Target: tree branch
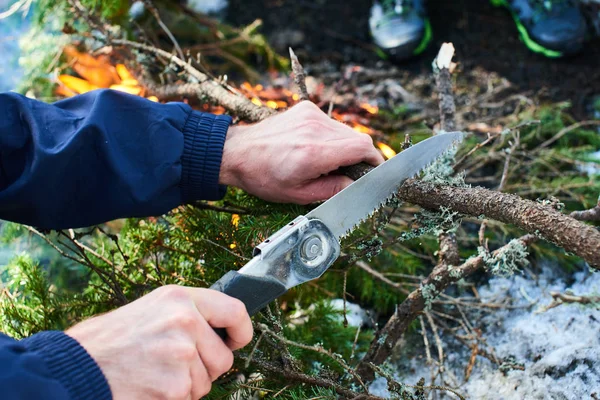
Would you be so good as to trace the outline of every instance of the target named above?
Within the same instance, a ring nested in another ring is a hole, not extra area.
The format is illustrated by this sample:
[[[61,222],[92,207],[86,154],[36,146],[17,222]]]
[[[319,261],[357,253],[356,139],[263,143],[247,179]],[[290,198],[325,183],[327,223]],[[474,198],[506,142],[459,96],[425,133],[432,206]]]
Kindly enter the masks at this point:
[[[329,379],[317,376],[309,375],[296,371],[284,368],[274,362],[255,358],[250,362],[256,365],[262,370],[271,372],[285,380],[294,382],[303,383],[313,386],[318,386],[330,389],[334,389],[337,393],[347,399],[381,400],[384,400],[380,397],[367,394],[363,394],[347,389],[335,382]],[[239,358],[245,359],[244,355]]]
[[[300,101],[310,100],[305,80],[306,80],[304,69],[291,47],[290,46],[289,51],[291,61],[291,65],[294,76],[294,81],[299,90]]]
[[[581,221],[600,221],[600,197],[598,198],[598,204],[594,207],[587,210],[577,211],[572,212],[568,215],[571,217]]]
[[[409,180],[399,190],[399,199],[416,204],[431,210],[438,210],[442,205],[462,214],[473,216],[483,216],[502,222],[512,224],[532,234],[538,235],[570,252],[574,253],[596,268],[600,268],[600,232],[593,227],[585,224],[559,212],[550,207],[528,200],[512,194],[502,193],[478,187],[473,188],[455,187],[444,185],[436,185],[414,180]]]
[[[167,97],[188,96],[193,96],[220,105],[239,118],[252,122],[256,122],[264,119],[274,114],[275,110],[265,107],[261,107],[254,104],[244,96],[240,94],[231,92],[223,86],[178,57],[161,49],[140,43],[121,39],[112,39],[111,43],[149,52],[164,58],[186,71],[197,82],[180,85],[168,85],[160,88],[148,82],[143,82],[149,91],[161,98]]]
[[[385,361],[391,353],[393,347],[412,322],[438,294],[443,292],[447,287],[459,280],[471,274],[484,266],[484,256],[477,256],[469,259],[461,265],[456,267],[437,268],[422,282],[420,287],[411,293],[397,308],[395,312],[382,329],[378,331],[371,344],[370,349],[357,367],[357,373],[367,381],[371,381],[375,377],[368,363],[379,365]],[[537,239],[534,235],[526,235],[518,239],[525,246]],[[495,257],[509,248],[509,243],[492,253]]]
[[[454,54],[454,46],[450,43],[444,43],[441,47],[439,52],[433,63],[436,86],[439,96],[440,122],[442,131],[451,132],[456,130],[456,111],[450,67],[451,67],[451,60]],[[453,232],[444,232],[439,235],[440,248],[438,266],[457,265],[460,263],[459,251],[456,236]]]

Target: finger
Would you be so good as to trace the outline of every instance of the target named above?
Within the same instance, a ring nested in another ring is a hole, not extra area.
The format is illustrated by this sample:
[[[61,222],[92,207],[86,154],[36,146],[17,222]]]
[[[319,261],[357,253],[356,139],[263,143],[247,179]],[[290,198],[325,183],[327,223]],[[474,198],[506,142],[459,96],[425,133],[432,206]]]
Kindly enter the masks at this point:
[[[328,199],[342,190],[351,184],[353,180],[343,175],[327,175],[310,181],[296,190],[297,196],[295,202],[302,204],[305,204]]]
[[[230,341],[228,343],[235,349],[243,347],[251,341],[253,333],[252,323],[245,307],[241,301],[218,291],[207,289],[191,288],[187,288],[197,308],[211,327],[226,329]]]
[[[192,382],[192,386],[191,397],[193,400],[197,400],[206,395],[210,390],[212,382],[208,373],[199,355],[198,355],[197,359],[191,364],[190,369],[190,374]]]
[[[369,137],[365,139],[359,136],[358,138],[351,138],[343,140],[326,142],[324,146],[322,146],[319,154],[314,154],[314,163],[313,165],[314,171],[309,171],[314,175],[323,175],[336,170],[342,166],[349,166],[364,162],[374,166],[381,164],[384,160],[378,150],[374,148]]]
[[[196,344],[199,355],[211,381],[215,381],[218,377],[228,371],[233,364],[233,354],[231,350],[219,336],[214,331],[210,325],[206,321],[202,321],[203,327],[200,331]]]

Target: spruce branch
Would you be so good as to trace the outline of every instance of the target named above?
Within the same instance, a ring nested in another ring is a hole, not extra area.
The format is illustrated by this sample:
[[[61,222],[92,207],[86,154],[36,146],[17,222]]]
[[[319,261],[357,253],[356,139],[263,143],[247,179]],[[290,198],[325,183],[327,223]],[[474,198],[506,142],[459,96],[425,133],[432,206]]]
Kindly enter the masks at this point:
[[[540,234],[550,241],[579,256],[595,267],[600,266],[600,234],[592,228],[562,214],[540,210],[535,203],[510,195],[498,196],[496,192],[480,188],[463,188],[440,185],[432,186],[416,181],[409,181],[403,185],[399,192],[400,198],[429,209],[437,210],[441,204],[467,215],[476,216],[485,215],[503,222],[515,224],[530,233]],[[244,119],[251,121],[258,121],[274,114],[274,110],[256,105],[244,97],[228,90],[186,62],[163,50],[148,45],[121,39],[113,39],[113,43],[149,52],[166,58],[182,68],[199,82],[182,85],[174,85],[169,88],[182,96],[182,92],[208,98]],[[448,79],[442,79],[440,93],[444,93],[442,106],[447,128],[451,128],[453,119],[451,95],[452,85],[448,86],[449,68],[444,68],[439,72],[448,71]],[[365,164],[360,164],[344,171],[351,178],[356,179],[369,171],[372,167]],[[518,206],[518,214],[497,199],[509,200],[508,204]],[[449,260],[456,261],[456,251],[444,256]],[[454,249],[450,237],[450,242],[442,244],[442,248]],[[447,66],[447,61],[439,64],[439,55],[436,64]],[[555,219],[559,222],[559,226],[553,224]],[[569,227],[566,232],[561,227]],[[571,236],[576,230],[580,233]]]
[[[319,346],[313,346],[293,341],[284,337],[280,334],[274,332],[265,324],[260,323],[256,325],[260,331],[269,335],[273,338],[289,346],[293,346],[301,349],[315,352],[327,356],[339,365],[360,384],[363,389],[366,393],[368,390],[361,378],[343,359],[340,355],[336,354],[331,351]]]
[[[337,382],[330,379],[314,375],[310,375],[297,371],[284,368],[282,365],[275,362],[257,358],[255,358],[250,362],[262,370],[269,372],[287,382],[293,382],[332,389],[345,399],[378,400],[383,400],[383,398],[365,393],[360,393],[346,388]],[[244,360],[248,360],[243,354],[240,358]]]

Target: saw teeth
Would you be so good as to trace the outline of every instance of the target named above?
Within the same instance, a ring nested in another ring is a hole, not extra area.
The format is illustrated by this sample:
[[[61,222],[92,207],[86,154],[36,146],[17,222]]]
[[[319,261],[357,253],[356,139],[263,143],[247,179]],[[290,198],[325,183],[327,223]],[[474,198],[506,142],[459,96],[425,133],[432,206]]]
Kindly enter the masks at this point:
[[[412,175],[407,178],[398,186],[394,192],[378,205],[378,207],[371,211],[366,217],[362,219],[350,229],[346,231],[344,235],[340,239],[344,239],[348,237],[356,228],[369,219],[373,217],[375,213],[382,209],[393,197],[397,195],[398,190],[406,180],[415,178],[416,177],[425,170],[434,164],[438,160],[440,156],[450,152],[453,148],[449,148],[439,154],[438,157],[432,160],[426,165]]]

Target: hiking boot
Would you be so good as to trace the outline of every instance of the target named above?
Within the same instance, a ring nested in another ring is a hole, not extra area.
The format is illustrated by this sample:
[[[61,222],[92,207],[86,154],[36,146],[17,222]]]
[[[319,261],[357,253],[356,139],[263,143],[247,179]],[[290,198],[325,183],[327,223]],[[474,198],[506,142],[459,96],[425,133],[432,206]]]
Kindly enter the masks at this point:
[[[560,57],[577,53],[582,49],[587,30],[586,22],[579,7],[578,3],[572,0],[490,0],[494,6],[503,6],[509,9],[516,24],[522,40],[530,50],[548,57]]]
[[[376,45],[385,53],[397,61],[406,59],[424,51],[431,40],[432,35],[430,23],[425,14],[424,0],[376,0],[372,7],[369,22],[371,34]]]

